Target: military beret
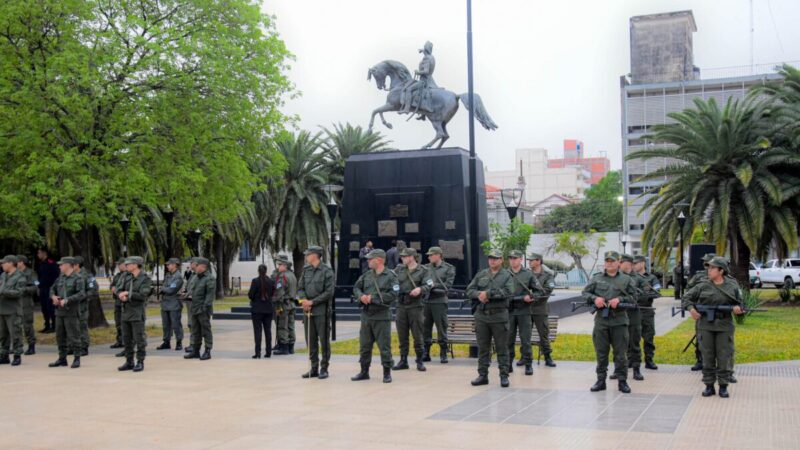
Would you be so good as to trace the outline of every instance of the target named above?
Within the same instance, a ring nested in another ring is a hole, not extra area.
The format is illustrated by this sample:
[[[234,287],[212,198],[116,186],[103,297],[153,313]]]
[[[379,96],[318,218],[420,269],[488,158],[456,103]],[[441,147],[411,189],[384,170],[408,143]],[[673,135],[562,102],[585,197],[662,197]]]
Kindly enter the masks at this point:
[[[642,262],[646,262],[646,257],[643,255],[636,255],[635,257],[634,255],[633,261],[636,263]]]
[[[204,257],[196,257],[194,262],[199,265],[203,265],[208,266],[210,265],[210,260]]]
[[[17,255],[18,262],[21,262],[27,265],[29,265],[29,259],[24,255]]]
[[[374,249],[368,253],[366,257],[367,257],[367,259],[379,258],[386,259],[386,253],[384,250],[380,249]]]
[[[11,263],[16,264],[18,261],[18,257],[17,259],[16,255],[6,255],[6,256],[1,259],[3,260],[0,260],[0,263]]]
[[[138,256],[130,256],[125,259],[125,264],[135,264],[140,265],[140,266],[144,264],[144,260],[142,257]]]
[[[319,246],[310,246],[304,253],[304,255],[308,255],[314,253],[315,253],[321,257],[323,254],[324,250]]]
[[[436,246],[434,246],[429,248],[426,254],[429,255],[437,254],[439,255],[443,255],[443,251],[440,247]]]
[[[509,258],[522,258],[524,257],[524,253],[521,251],[517,250],[513,250],[509,252]]]
[[[704,255],[702,259],[704,263],[709,263],[716,255],[712,253],[708,253]]]
[[[538,260],[542,261],[543,259],[542,255],[537,253],[531,253],[528,258],[531,260]]]
[[[77,263],[74,257],[69,256],[65,256],[60,259],[57,264],[59,265],[66,264],[74,265],[77,264]]]
[[[501,251],[496,249],[493,249],[487,253],[487,257],[493,259],[502,259],[503,255]]]
[[[614,251],[607,251],[604,255],[604,259],[607,260],[612,260],[617,261],[620,259],[620,255],[618,252]]]
[[[166,261],[166,264],[174,264],[180,267],[181,263],[180,259],[176,258],[171,258]]]
[[[633,262],[633,256],[632,256],[628,254],[624,253],[620,255],[620,261],[623,262]]]
[[[417,254],[416,249],[408,247],[404,248],[400,251],[399,256],[404,257],[410,256],[415,257]]]
[[[708,262],[709,266],[717,267],[718,268],[723,269],[726,273],[730,273],[729,265],[727,261],[724,257],[715,256]]]

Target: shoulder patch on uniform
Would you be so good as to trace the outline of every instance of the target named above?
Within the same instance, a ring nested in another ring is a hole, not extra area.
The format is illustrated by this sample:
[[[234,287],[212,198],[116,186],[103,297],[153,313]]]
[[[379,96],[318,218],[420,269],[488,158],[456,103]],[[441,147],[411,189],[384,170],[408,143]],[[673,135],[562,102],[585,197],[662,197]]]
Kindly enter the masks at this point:
[[[392,287],[393,291],[395,292],[399,292],[400,290],[400,285],[398,284],[394,284]]]
[[[427,285],[431,287],[435,284],[434,283],[432,279],[428,279],[427,281]]]
[[[36,280],[32,283],[36,286],[39,286],[40,284],[38,280]]]

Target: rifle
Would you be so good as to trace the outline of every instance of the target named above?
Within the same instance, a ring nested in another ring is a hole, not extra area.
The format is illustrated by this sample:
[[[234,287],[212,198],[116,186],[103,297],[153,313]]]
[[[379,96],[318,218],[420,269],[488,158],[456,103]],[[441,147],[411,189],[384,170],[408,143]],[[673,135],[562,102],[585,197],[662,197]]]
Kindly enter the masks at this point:
[[[734,308],[739,305],[694,305],[694,307],[700,314],[704,314],[709,322],[714,322],[716,319],[717,313],[732,313]],[[741,307],[743,314],[748,314],[752,312],[766,312],[766,309],[748,309],[742,305]]]
[[[590,305],[586,303],[580,302],[572,302],[572,312],[581,307],[592,307],[591,315],[601,310],[601,316],[604,318],[609,318],[612,308],[608,307],[599,308],[593,304]],[[656,310],[652,307],[641,306],[636,303],[628,303],[620,302],[615,309],[624,310]]]
[[[696,340],[697,342],[697,335],[696,332],[693,336],[683,349],[681,353],[685,353],[689,347],[693,345],[696,347],[697,347]]]

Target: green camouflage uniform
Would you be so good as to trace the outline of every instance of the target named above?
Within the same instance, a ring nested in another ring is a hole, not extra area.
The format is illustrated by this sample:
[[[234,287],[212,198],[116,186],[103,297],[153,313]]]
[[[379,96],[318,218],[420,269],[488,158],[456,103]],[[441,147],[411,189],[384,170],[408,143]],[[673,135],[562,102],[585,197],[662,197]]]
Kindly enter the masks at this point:
[[[525,302],[524,297],[529,295],[533,301],[544,293],[538,287],[538,283],[531,270],[523,267],[518,272],[508,269],[513,281],[512,298],[510,302],[508,345],[509,356],[514,354],[517,331],[519,330],[521,358],[524,365],[528,366],[532,365],[532,350],[531,346],[533,302]]]
[[[642,337],[645,361],[650,362],[654,361],[655,346],[654,342],[655,332],[655,310],[641,310],[642,320]],[[638,303],[643,306],[652,307],[654,300],[660,296],[661,283],[655,275],[645,272],[640,274],[645,280],[645,296],[644,300]]]
[[[496,348],[499,370],[501,377],[507,376],[509,372],[508,333],[509,312],[508,307],[510,298],[514,289],[514,281],[508,270],[501,268],[494,274],[490,269],[483,269],[475,276],[466,289],[466,296],[475,303],[481,290],[487,292],[488,302],[479,304],[474,312],[476,335],[478,346],[478,373],[482,376],[487,376],[491,361],[492,339]]]
[[[34,320],[33,309],[35,300],[38,296],[38,277],[35,271],[26,267],[26,269],[20,271],[25,279],[26,283],[21,300],[22,313],[19,322],[17,333],[17,338],[21,341],[25,341],[30,346],[36,345],[36,336],[34,326]]]
[[[312,372],[316,372],[320,369],[327,371],[330,360],[330,310],[334,292],[334,277],[333,270],[328,266],[320,262],[317,267],[310,265],[305,265],[298,283],[298,298],[312,301],[311,317],[304,313],[304,326],[307,338]]]
[[[125,278],[123,288],[118,292],[128,292],[127,301],[122,302],[122,329],[126,360],[131,361],[135,353],[137,361],[144,361],[146,354],[147,339],[145,331],[145,311],[147,300],[152,290],[152,282],[149,276],[143,270],[135,277],[130,271]]]
[[[0,359],[4,359],[8,358],[10,348],[12,353],[16,356],[20,356],[24,350],[21,341],[18,335],[22,313],[22,299],[26,292],[27,278],[21,271],[15,270],[13,274],[5,273],[0,274]]]
[[[417,264],[413,270],[409,269],[406,265],[400,264],[394,269],[400,284],[400,289],[396,311],[396,327],[400,346],[401,360],[405,360],[410,352],[409,332],[413,338],[415,354],[418,364],[422,360],[424,349],[423,326],[424,319],[422,299],[429,295],[430,287],[433,283],[426,268]],[[418,297],[412,297],[409,293],[418,287],[422,291]]]
[[[448,328],[447,313],[449,305],[449,300],[446,293],[447,290],[451,289],[455,278],[455,267],[443,260],[440,264],[435,266],[431,263],[424,266],[429,272],[429,278],[432,280],[430,296],[423,302],[424,307],[423,312],[424,316],[423,331],[423,336],[426,354],[428,353],[433,341],[432,331],[435,324],[437,333],[437,341],[440,347],[440,353],[446,355],[448,344],[447,332]]]
[[[637,309],[627,311],[629,323],[629,341],[627,357],[627,366],[634,369],[639,369],[641,364],[641,355],[640,344],[642,336],[642,310]],[[632,271],[629,273],[624,273],[633,279],[636,295],[631,301],[636,303],[641,306],[645,306],[646,298],[645,292],[647,281],[638,272]]]
[[[292,270],[288,269],[284,272],[274,271],[273,276],[276,287],[273,299],[273,303],[275,314],[276,330],[279,344],[290,347],[294,345],[296,339],[294,326],[295,324],[295,318],[297,287],[298,281]]]
[[[161,304],[161,314],[162,322],[163,342],[169,345],[173,333],[175,334],[176,342],[182,342],[184,335],[182,323],[182,313],[183,305],[179,297],[179,293],[183,285],[184,279],[179,269],[174,272],[167,272],[165,276],[162,290],[163,298]]]
[[[73,272],[70,276],[60,275],[50,290],[50,296],[55,295],[66,301],[65,305],[57,307],[55,312],[56,320],[56,335],[58,346],[59,359],[65,359],[70,349],[76,356],[80,356],[81,352],[80,321],[80,311],[79,306],[86,296],[84,279],[78,274]]]
[[[379,274],[371,269],[361,275],[354,285],[353,293],[359,304],[361,295],[370,295],[371,302],[366,305],[362,304],[360,319],[361,320],[359,337],[360,349],[360,361],[362,372],[366,372],[371,364],[373,344],[377,344],[380,353],[381,363],[384,368],[391,368],[393,364],[391,352],[391,322],[392,314],[391,307],[400,292],[400,285],[396,274],[387,267]]]
[[[202,273],[193,274],[194,280],[190,279],[189,283],[191,290],[190,324],[192,349],[195,354],[199,353],[203,343],[205,343],[205,350],[210,351],[213,347],[213,337],[210,320],[213,309],[213,304],[216,294],[216,279],[211,273],[208,264],[206,264],[207,270]]]
[[[84,278],[86,297],[81,303],[80,310],[81,346],[83,350],[88,350],[90,343],[90,339],[88,322],[89,316],[89,303],[97,299],[99,302],[99,290],[97,281],[92,273],[82,268],[80,275]]]
[[[552,351],[549,339],[549,307],[548,300],[555,287],[554,275],[552,271],[543,265],[542,266],[540,272],[531,271],[537,280],[539,287],[543,292],[540,297],[536,298],[532,305],[532,316],[533,324],[536,328],[539,336],[539,345],[541,353],[547,358],[550,358]]]

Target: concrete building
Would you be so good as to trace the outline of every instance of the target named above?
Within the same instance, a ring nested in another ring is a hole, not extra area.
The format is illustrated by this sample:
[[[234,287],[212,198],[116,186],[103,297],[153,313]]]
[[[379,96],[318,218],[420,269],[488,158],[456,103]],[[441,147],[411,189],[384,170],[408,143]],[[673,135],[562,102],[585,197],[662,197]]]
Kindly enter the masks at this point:
[[[607,175],[610,169],[610,161],[606,156],[585,158],[585,146],[583,142],[575,139],[566,139],[564,142],[564,158],[548,159],[548,168],[555,169],[569,167],[581,167],[590,173],[589,185],[594,185]]]
[[[740,68],[705,71],[716,74],[717,78],[700,79],[700,71],[693,66],[692,33],[697,30],[691,10],[679,12],[634,17],[630,19],[631,41],[631,77],[621,76],[621,121],[624,201],[625,207],[623,222],[625,237],[630,244],[628,248],[633,254],[646,253],[641,247],[641,236],[650,213],[641,206],[652,196],[652,192],[664,179],[641,182],[639,178],[669,164],[669,159],[625,161],[627,155],[658,144],[647,140],[644,136],[652,132],[654,125],[672,123],[667,114],[693,107],[693,99],[714,99],[720,104],[724,104],[731,98],[738,99],[744,97],[752,87],[780,77],[772,73],[750,74]],[[761,71],[768,72],[768,67],[759,67]]]

